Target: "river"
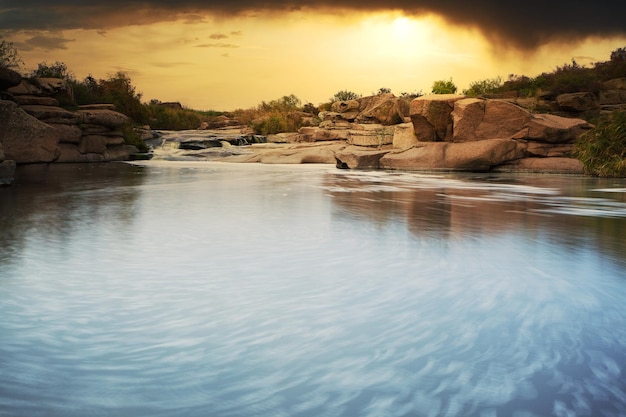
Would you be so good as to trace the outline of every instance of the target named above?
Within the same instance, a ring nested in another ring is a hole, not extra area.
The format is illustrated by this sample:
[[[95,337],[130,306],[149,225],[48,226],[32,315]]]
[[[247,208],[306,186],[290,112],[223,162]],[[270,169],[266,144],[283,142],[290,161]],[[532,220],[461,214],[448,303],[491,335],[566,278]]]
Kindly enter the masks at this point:
[[[137,163],[19,166],[15,185],[0,189],[0,417],[161,416],[261,417],[266,416],[424,416],[521,417],[626,416],[626,180],[551,175],[427,174],[374,171],[346,171],[319,165],[272,166],[199,162],[150,161]]]

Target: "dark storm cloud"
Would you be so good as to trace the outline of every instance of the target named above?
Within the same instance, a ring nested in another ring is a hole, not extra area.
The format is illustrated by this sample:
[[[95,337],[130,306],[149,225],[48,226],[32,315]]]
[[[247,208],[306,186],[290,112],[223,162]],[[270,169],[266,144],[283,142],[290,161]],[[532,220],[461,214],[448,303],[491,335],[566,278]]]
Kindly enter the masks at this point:
[[[503,0],[346,0],[339,2],[332,0],[215,0],[114,0],[86,2],[82,0],[3,0],[0,9],[0,30],[21,30],[32,29],[57,30],[81,28],[105,29],[132,24],[141,24],[178,19],[193,22],[198,21],[207,14],[226,15],[267,12],[277,13],[293,10],[322,10],[339,14],[361,11],[401,10],[414,15],[433,13],[441,16],[450,23],[462,26],[478,28],[488,39],[524,49],[531,49],[548,41],[575,41],[592,36],[605,37],[626,34],[624,19],[626,12],[626,2],[617,2],[606,0],[589,1],[571,0],[534,0],[519,2],[510,2]]]
[[[26,39],[25,41],[18,44],[19,49],[23,51],[27,51],[35,49],[55,50],[62,49],[66,49],[68,48],[66,44],[75,40],[73,39],[69,39],[62,36],[53,35],[47,34],[39,34]]]

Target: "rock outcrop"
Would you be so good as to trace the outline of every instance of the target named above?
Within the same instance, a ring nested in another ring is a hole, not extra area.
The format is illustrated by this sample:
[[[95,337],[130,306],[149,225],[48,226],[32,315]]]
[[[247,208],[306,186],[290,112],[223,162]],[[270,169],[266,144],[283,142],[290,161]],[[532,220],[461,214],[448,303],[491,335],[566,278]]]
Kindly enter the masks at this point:
[[[584,120],[549,114],[536,114],[508,100],[473,98],[460,95],[432,95],[419,97],[409,102],[388,93],[375,96],[333,103],[329,111],[318,113],[321,120],[318,126],[301,127],[299,131],[269,135],[266,143],[252,143],[243,149],[227,148],[223,144],[240,145],[229,140],[225,130],[199,131],[197,137],[164,139],[178,142],[177,155],[187,158],[216,159],[233,162],[285,163],[335,163],[337,167],[345,169],[430,170],[485,172],[498,170],[509,171],[583,173],[583,168],[579,161],[571,157],[574,142],[592,126]],[[167,156],[158,152],[157,158]],[[203,145],[210,140],[211,145]]]
[[[574,142],[593,125],[581,119],[568,118],[550,114],[535,114],[507,100],[469,98],[459,95],[430,95],[414,99],[410,104],[409,116],[411,123],[401,123],[390,127],[392,133],[386,136],[370,134],[369,140],[361,139],[360,143],[348,140],[348,144],[379,148],[379,152],[371,153],[345,150],[337,155],[337,165],[344,168],[374,168],[412,170],[489,171],[505,165],[507,170],[537,171],[543,168],[551,172],[573,172],[582,173],[582,165],[571,157]],[[384,148],[391,143],[391,148]]]
[[[59,100],[73,100],[72,88],[65,80],[53,78],[24,79],[16,72],[0,67],[0,91],[2,99],[0,105],[0,182],[9,183],[9,174],[18,164],[61,162],[99,162],[131,159],[130,155],[137,152],[137,148],[125,144],[121,128],[130,123],[128,117],[116,111],[111,104],[82,106],[77,112],[60,107]]]
[[[340,168],[406,170],[501,171],[583,173],[582,163],[572,158],[574,143],[592,126],[582,117],[626,108],[626,77],[606,82],[600,94],[583,92],[556,95],[548,91],[533,98],[502,97],[472,98],[461,95],[429,95],[410,100],[388,93],[333,103],[327,111],[318,112],[318,121],[295,132],[284,132],[266,137],[252,134],[249,128],[241,129],[237,120],[221,115],[202,126],[202,136],[174,140],[179,156],[189,158],[221,159],[236,162],[287,163],[334,163]],[[131,121],[109,104],[82,106],[77,110],[64,109],[60,104],[73,97],[71,89],[64,80],[54,79],[25,80],[10,70],[0,69],[0,183],[10,183],[16,164],[62,162],[99,162],[131,159],[137,148],[125,144],[123,130]],[[140,132],[145,141],[154,139],[148,128]],[[315,114],[303,112],[297,116],[310,122]],[[181,110],[181,103],[161,103],[166,107]]]
[[[19,164],[26,163],[52,162],[58,158],[59,154],[58,146],[60,134],[55,128],[29,115],[15,103],[1,99],[0,104],[0,142],[4,150],[5,158],[14,161]]]

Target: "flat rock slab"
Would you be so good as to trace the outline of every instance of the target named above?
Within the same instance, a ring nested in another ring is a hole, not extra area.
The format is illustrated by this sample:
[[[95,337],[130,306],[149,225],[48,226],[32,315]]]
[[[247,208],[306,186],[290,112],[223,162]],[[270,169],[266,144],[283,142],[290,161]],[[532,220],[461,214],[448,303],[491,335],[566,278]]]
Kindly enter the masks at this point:
[[[499,172],[521,172],[544,173],[580,174],[584,174],[584,168],[582,163],[578,160],[573,158],[553,157],[548,157],[546,158],[525,158],[502,165],[496,168],[494,171]]]

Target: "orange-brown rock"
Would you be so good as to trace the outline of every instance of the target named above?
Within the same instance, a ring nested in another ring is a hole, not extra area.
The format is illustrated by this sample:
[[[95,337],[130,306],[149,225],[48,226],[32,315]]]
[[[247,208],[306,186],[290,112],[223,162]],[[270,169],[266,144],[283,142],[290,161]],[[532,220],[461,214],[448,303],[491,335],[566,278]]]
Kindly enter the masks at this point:
[[[499,172],[525,172],[548,173],[577,174],[584,174],[584,168],[582,164],[579,160],[572,158],[558,157],[536,158],[524,158],[499,166],[495,170]]]
[[[341,150],[340,150],[335,153],[336,165],[338,168],[345,169],[376,169],[380,168],[380,159],[390,151],[388,150],[379,150],[363,149],[362,147],[354,146],[349,146]]]
[[[487,171],[496,166],[523,157],[523,151],[520,147],[518,142],[512,139],[490,139],[476,142],[460,143],[437,142],[433,143],[423,143],[407,150],[389,152],[380,159],[380,167],[386,169],[419,170],[477,171]]]
[[[395,97],[392,93],[387,93],[361,99],[360,114],[355,118],[355,122],[363,124],[368,123],[381,124],[387,126],[402,123],[409,113],[409,106],[406,100]]]
[[[434,142],[451,140],[452,132],[452,113],[455,102],[465,98],[465,96],[459,95],[429,95],[416,98],[410,102],[409,116],[414,128],[415,134],[418,140],[422,142]]]

